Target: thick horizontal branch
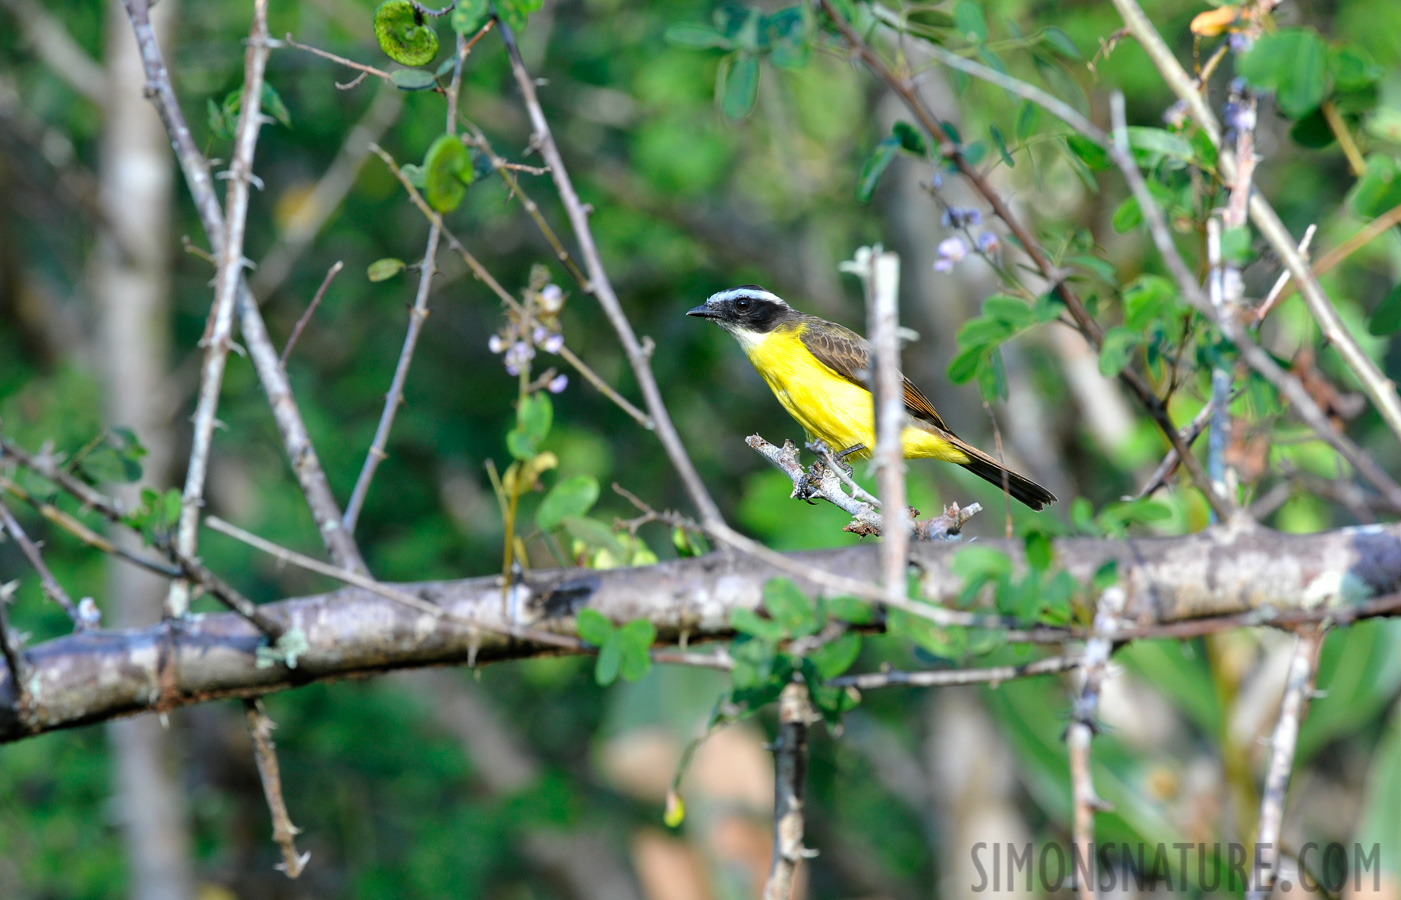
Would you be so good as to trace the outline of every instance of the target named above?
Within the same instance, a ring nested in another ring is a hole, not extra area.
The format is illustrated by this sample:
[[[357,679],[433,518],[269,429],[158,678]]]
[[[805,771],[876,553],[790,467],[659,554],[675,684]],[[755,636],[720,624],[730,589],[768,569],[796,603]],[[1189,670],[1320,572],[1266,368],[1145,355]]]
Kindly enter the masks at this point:
[[[293,667],[258,652],[267,642],[252,624],[233,614],[210,614],[141,629],[81,632],[27,649],[29,714],[22,717],[15,685],[9,675],[0,676],[0,742],[144,711],[162,710],[219,698],[259,696],[319,681],[429,665],[483,663],[561,653],[560,647],[519,640],[486,629],[505,620],[506,608],[518,611],[514,624],[573,635],[575,612],[588,605],[617,622],[646,618],[655,624],[661,642],[728,638],[731,611],[760,608],[764,582],[780,573],[770,565],[741,554],[717,554],[653,566],[605,571],[559,570],[529,573],[504,604],[500,577],[406,585],[402,589],[442,608],[448,616],[435,616],[356,588],[262,605],[259,610],[286,627],[283,650],[305,643]],[[1206,617],[1257,613],[1252,622],[1268,623],[1276,613],[1336,609],[1340,620],[1365,601],[1401,590],[1401,525],[1360,527],[1313,535],[1289,535],[1258,528],[1220,528],[1185,537],[1129,540],[1065,539],[1055,542],[1057,563],[1084,582],[1113,558],[1126,596],[1125,630]],[[910,550],[928,600],[950,602],[964,589],[949,565],[962,546],[920,542]],[[877,546],[861,545],[788,556],[797,563],[873,582],[878,570]],[[1020,541],[984,540],[978,546],[1002,549],[1020,560]]]

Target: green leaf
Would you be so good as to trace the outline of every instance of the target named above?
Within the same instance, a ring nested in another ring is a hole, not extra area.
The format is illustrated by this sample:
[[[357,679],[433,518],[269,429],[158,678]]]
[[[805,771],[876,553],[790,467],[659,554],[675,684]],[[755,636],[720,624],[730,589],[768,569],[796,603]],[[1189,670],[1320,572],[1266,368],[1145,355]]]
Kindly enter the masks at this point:
[[[1098,144],[1078,134],[1073,134],[1066,137],[1067,144],[1073,153],[1091,170],[1104,170],[1110,168],[1112,164],[1106,151]]]
[[[436,56],[438,48],[437,37],[431,26],[409,0],[387,0],[376,9],[374,17],[374,32],[383,52],[396,62],[408,66],[424,66]]]
[[[569,534],[590,548],[606,552],[616,560],[628,559],[628,550],[608,526],[589,517],[566,517],[561,523]]]
[[[988,351],[987,345],[978,345],[962,350],[950,363],[947,370],[947,375],[950,381],[955,384],[965,384],[973,379],[976,375],[984,357]]]
[[[475,176],[470,154],[456,135],[442,134],[432,144],[425,158],[424,165],[426,187],[424,193],[425,198],[432,208],[443,213],[456,209],[463,199],[466,186],[471,183]]]
[[[1401,167],[1396,158],[1380,154],[1373,154],[1367,157],[1365,171],[1353,191],[1352,204],[1356,213],[1363,218],[1373,218],[1387,211],[1401,203]]]
[[[900,138],[893,136],[888,136],[878,143],[874,151],[863,166],[857,182],[856,193],[857,199],[863,203],[869,201],[882,174],[896,156],[901,147]]]
[[[974,348],[987,349],[998,345],[1013,335],[1014,330],[1007,322],[985,315],[966,321],[960,328],[956,335],[956,343],[962,349]]]
[[[1005,552],[989,547],[971,545],[958,549],[950,562],[950,571],[965,582],[984,581],[991,579],[1009,577],[1012,571],[1012,561]]]
[[[1025,536],[1025,551],[1028,566],[1035,570],[1042,571],[1049,569],[1054,555],[1054,551],[1050,539],[1046,533],[1038,530],[1030,532]]]
[[[1029,304],[1020,298],[1003,295],[994,295],[985,300],[983,306],[983,315],[1004,323],[1009,327],[1018,331],[1036,324],[1036,315]]]
[[[1319,105],[1331,89],[1328,46],[1313,29],[1293,28],[1262,35],[1238,62],[1237,71],[1256,87],[1275,92],[1277,105],[1282,113],[1293,120],[1299,118]]]
[[[383,258],[371,264],[367,270],[368,279],[372,282],[379,282],[387,280],[397,274],[405,268],[405,263],[401,260],[394,258]]]
[[[469,35],[474,33],[478,30],[489,13],[489,0],[458,0],[449,18],[449,22],[454,31],[461,35]]]
[[[1389,293],[1373,313],[1368,323],[1368,332],[1377,336],[1387,336],[1401,330],[1401,284],[1397,284]]]
[[[588,475],[578,475],[558,481],[543,499],[536,513],[536,522],[541,531],[549,531],[558,527],[566,516],[582,516],[588,513],[599,497],[600,489],[597,479]]]
[[[772,578],[763,587],[763,603],[772,619],[794,633],[814,633],[818,627],[815,604],[797,586],[790,578]]]
[[[1096,571],[1091,580],[1091,588],[1099,593],[1118,582],[1118,563],[1117,559],[1111,559],[1102,564]]]
[[[1378,82],[1386,72],[1375,61],[1366,49],[1357,44],[1342,44],[1332,51],[1332,66],[1335,82],[1339,90],[1346,91],[1362,90]]]
[[[601,686],[607,686],[616,681],[621,669],[623,656],[621,643],[614,635],[600,647],[595,670],[596,681]]]
[[[823,680],[831,679],[845,672],[856,660],[860,653],[862,642],[861,636],[854,632],[847,632],[837,639],[822,646],[808,656]]]
[[[536,446],[545,440],[551,430],[552,422],[552,403],[548,394],[541,390],[521,398],[517,410],[517,429],[522,433]]]
[[[962,155],[969,165],[976,165],[980,163],[986,155],[987,149],[986,145],[983,141],[979,140],[965,146],[961,148]]]
[[[721,67],[724,75],[717,83],[717,88],[720,92],[720,107],[723,114],[731,120],[739,120],[745,118],[753,109],[757,96],[760,68],[758,57],[749,52],[741,51],[726,58],[729,64]]]
[[[1006,401],[1008,397],[1008,390],[1004,363],[999,349],[993,348],[981,359],[975,376],[981,397],[988,402]]]
[[[1040,107],[1029,101],[1023,101],[1018,112],[1015,130],[1017,140],[1024,143],[1036,132],[1040,118]]]
[[[645,676],[651,667],[650,649],[656,638],[656,630],[652,623],[645,619],[637,619],[627,623],[617,631],[615,639],[620,648],[620,674],[627,681],[634,682]]]
[[[867,602],[851,596],[837,596],[824,599],[826,613],[833,618],[852,624],[869,624],[877,620],[874,608]]]
[[[1008,150],[1005,139],[1000,129],[996,124],[990,126],[990,136],[1004,163],[1010,168],[1015,167],[1015,162]]]
[[[783,639],[788,636],[788,631],[784,626],[772,620],[759,616],[755,611],[745,608],[738,608],[731,611],[730,625],[742,633],[763,641],[775,642]]]
[[[289,112],[278,92],[270,83],[264,81],[261,92],[261,110],[268,114],[285,127],[291,127]]]
[[[1177,295],[1176,285],[1162,276],[1144,275],[1134,280],[1124,289],[1123,296],[1125,325],[1135,331],[1146,331],[1147,327],[1167,311]]]
[[[892,135],[897,141],[900,149],[919,157],[927,157],[928,149],[924,134],[914,126],[904,121],[896,121],[892,127]]]
[[[425,69],[401,69],[391,72],[391,79],[399,89],[406,91],[419,91],[433,89],[437,84],[437,80],[433,73]]]
[[[787,7],[763,19],[763,33],[770,47],[769,59],[776,66],[787,69],[797,69],[806,65],[811,55],[811,44],[808,37],[808,19],[802,6]]]
[[[529,14],[542,9],[543,0],[497,0],[496,9],[502,20],[513,30],[519,31],[525,28]]]
[[[603,614],[592,608],[585,607],[576,614],[576,630],[579,638],[597,647],[602,647],[611,639],[616,630],[613,624]]]
[[[689,558],[701,556],[707,552],[704,540],[687,529],[678,526],[673,528],[672,537],[673,545],[681,558]]]
[[[1136,158],[1143,162],[1152,163],[1162,156],[1190,163],[1195,163],[1195,153],[1191,142],[1182,136],[1159,128],[1137,127],[1128,127],[1127,132],[1130,146]]]
[[[1082,56],[1078,48],[1066,32],[1057,27],[1048,27],[1042,31],[1041,35],[1046,44],[1063,57],[1074,60],[1080,60]]]
[[[532,459],[537,454],[537,448],[526,435],[518,430],[512,430],[506,434],[506,442],[508,450],[514,459],[525,461]]]
[[[734,46],[727,36],[709,26],[692,23],[677,23],[668,27],[664,33],[664,38],[667,42],[680,46],[699,49],[709,49],[713,48],[730,49]]]
[[[1142,210],[1136,197],[1130,194],[1116,209],[1111,218],[1111,225],[1117,233],[1124,234],[1136,228],[1142,221]]]
[[[988,28],[981,3],[970,0],[960,0],[954,8],[954,25],[960,36],[965,40],[972,43],[981,43],[986,41],[988,36]]]
[[[1107,331],[1102,340],[1099,362],[1099,371],[1107,378],[1116,376],[1128,363],[1134,349],[1144,342],[1143,334],[1123,326],[1118,326]]]

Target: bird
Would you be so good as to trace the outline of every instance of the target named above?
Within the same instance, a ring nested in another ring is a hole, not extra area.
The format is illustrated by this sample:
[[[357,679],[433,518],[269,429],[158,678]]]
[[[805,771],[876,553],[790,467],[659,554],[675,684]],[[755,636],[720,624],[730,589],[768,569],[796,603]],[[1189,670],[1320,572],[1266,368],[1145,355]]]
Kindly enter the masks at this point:
[[[838,458],[869,459],[875,446],[870,346],[865,339],[844,326],[795,310],[779,296],[757,285],[744,285],[715,293],[686,315],[711,320],[734,337],[782,405],[808,434],[838,451]],[[1049,490],[1002,465],[991,456],[961,439],[949,428],[924,394],[906,378],[902,386],[907,419],[901,433],[903,458],[932,458],[956,464],[1002,489],[1035,511],[1058,499]]]

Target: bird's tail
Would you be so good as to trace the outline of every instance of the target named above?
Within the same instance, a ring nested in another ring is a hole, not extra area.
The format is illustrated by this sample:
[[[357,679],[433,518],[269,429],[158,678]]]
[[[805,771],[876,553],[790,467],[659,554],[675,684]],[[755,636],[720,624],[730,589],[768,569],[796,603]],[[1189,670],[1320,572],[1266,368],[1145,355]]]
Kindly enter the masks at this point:
[[[1014,498],[1034,510],[1038,511],[1057,499],[1050,491],[1027,478],[1006,468],[994,459],[981,451],[960,441],[958,446],[968,457],[968,461],[960,464],[966,469],[987,481],[1007,491]]]

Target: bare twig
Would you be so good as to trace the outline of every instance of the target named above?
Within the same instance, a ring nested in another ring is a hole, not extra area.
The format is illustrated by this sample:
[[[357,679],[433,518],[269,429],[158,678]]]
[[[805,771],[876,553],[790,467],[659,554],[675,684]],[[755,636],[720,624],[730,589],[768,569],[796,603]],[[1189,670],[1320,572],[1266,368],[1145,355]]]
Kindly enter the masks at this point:
[[[1395,436],[1401,437],[1401,402],[1394,383],[1383,374],[1361,348],[1346,327],[1307,262],[1297,251],[1296,242],[1264,195],[1257,191],[1249,196],[1249,211],[1251,219],[1300,286],[1306,304],[1319,324],[1325,338],[1333,344],[1343,361],[1354,374]],[[1192,81],[1135,0],[1113,0],[1125,24],[1146,52],[1168,85],[1186,104],[1190,113],[1213,143],[1219,145],[1221,136],[1220,127],[1204,96],[1193,86]],[[1228,153],[1219,156],[1221,169],[1228,183],[1234,183],[1237,174],[1234,157]]]
[[[0,653],[4,658],[6,670],[14,687],[16,711],[22,733],[37,733],[34,725],[35,703],[29,684],[30,664],[22,648],[20,636],[10,629],[8,610],[11,599],[18,585],[14,582],[0,584]]]
[[[364,75],[371,75],[392,83],[392,75],[387,72],[366,64],[362,64],[315,47],[297,42],[290,33],[286,33],[284,40],[287,45],[296,49],[308,52],[360,72]]]
[[[1401,204],[1374,219],[1336,247],[1322,255],[1312,269],[1316,276],[1322,276],[1360,249],[1401,221]],[[1271,295],[1276,304],[1287,298],[1297,291],[1297,285],[1292,279],[1292,273],[1286,271],[1279,276],[1288,283],[1278,285]],[[1299,251],[1300,256],[1307,260],[1307,244],[1301,240]],[[1307,230],[1304,238],[1310,237]],[[1257,319],[1264,316],[1257,313]],[[1310,229],[1317,227],[1311,224]]]
[[[177,569],[173,572],[157,569],[163,574],[196,582],[232,610],[245,618],[274,642],[284,633],[281,624],[261,612],[255,604],[215,575],[197,560],[181,552],[169,537],[158,531],[152,534],[153,543],[175,562]],[[115,502],[55,464],[47,457],[39,458],[0,437],[0,451],[15,458],[20,464],[48,479],[114,524],[126,526],[122,511]],[[3,484],[5,488],[23,499],[30,499],[17,485]],[[139,559],[120,553],[125,558],[144,564]],[[37,502],[30,500],[31,505],[40,506]],[[1,476],[0,481],[9,482]]]
[[[442,226],[431,223],[419,275],[419,282],[402,347],[374,436],[342,518],[342,525],[348,533],[353,534],[373,477],[381,461],[386,458],[388,437],[403,399],[408,372],[421,330],[429,315],[428,298],[433,278],[436,273],[436,262]],[[456,135],[457,107],[463,64],[468,52],[464,35],[458,34],[453,72],[446,93],[447,106],[445,134]]]
[[[1126,601],[1124,589],[1116,585],[1108,588],[1102,594],[1094,616],[1093,636],[1087,643],[1082,661],[1084,684],[1073,705],[1072,720],[1067,733],[1074,811],[1073,815],[1074,865],[1075,879],[1081,900],[1095,900],[1094,812],[1107,806],[1094,790],[1090,754],[1092,737],[1097,729],[1096,716],[1100,692],[1119,624],[1118,620]]]
[[[392,156],[377,145],[371,144],[371,150],[382,159],[400,181],[411,201],[433,225],[437,226],[450,247],[463,261],[476,278],[481,281],[509,308],[518,313],[523,312],[520,304],[442,222],[441,216],[427,204],[418,190],[408,179]],[[568,362],[592,385],[627,413],[645,429],[655,430],[652,418],[618,393],[566,346],[561,348],[559,355]]]
[[[75,631],[84,630],[88,624],[64,589],[54,576],[43,559],[38,547],[27,535],[7,505],[0,500],[0,530],[8,531],[39,576],[43,593],[66,613],[72,621]]]
[[[124,560],[159,575],[170,578],[179,577],[181,573],[179,569],[160,562],[135,555],[99,534],[77,519],[52,504],[35,497],[6,476],[0,476],[0,488],[20,500],[28,504],[46,519],[84,543],[100,551]]]
[[[329,555],[341,565],[363,571],[365,566],[352,537],[341,528],[339,507],[331,491],[288,382],[255,301],[244,279],[240,279],[235,311],[239,318],[243,338],[270,404],[290,462]],[[149,95],[166,128],[205,231],[213,247],[220,248],[226,236],[223,215],[213,188],[208,163],[196,146],[176,96],[149,18],[149,0],[123,0],[134,30],[146,73]]]
[[[1288,270],[1281,272],[1273,286],[1264,299],[1256,309],[1254,315],[1254,323],[1257,327],[1263,320],[1286,295],[1286,288],[1292,279]],[[1298,252],[1305,260],[1309,260],[1309,247],[1317,231],[1317,223],[1312,223],[1307,227],[1298,247]],[[1321,275],[1320,267],[1314,266],[1315,273]],[[1401,207],[1397,207],[1394,211],[1401,211]]]
[[[827,682],[833,686],[853,687],[864,690],[895,686],[932,687],[955,686],[975,684],[990,684],[994,687],[1003,682],[1025,677],[1069,671],[1083,665],[1083,657],[1071,655],[1049,657],[1021,664],[969,669],[954,669],[915,671],[884,671],[837,677]]]
[[[283,861],[278,867],[292,879],[299,877],[310,857],[310,853],[298,853],[295,844],[295,836],[302,831],[291,822],[283,795],[280,769],[272,736],[275,724],[267,714],[260,698],[244,699],[245,718],[264,795],[273,821],[273,840],[281,850]]]
[[[243,246],[254,155],[263,120],[261,102],[265,70],[268,57],[267,0],[255,0],[250,36],[246,44],[244,80],[225,205],[225,234],[219,248],[214,301],[206,330],[200,389],[194,417],[194,430],[174,545],[179,552],[190,557],[196,552],[199,516],[207,473],[225,364],[231,346],[235,303],[244,268]],[[171,582],[165,604],[165,615],[182,618],[188,611],[190,587],[182,578]]]
[[[804,833],[804,796],[808,757],[808,732],[815,715],[811,705],[807,686],[800,681],[792,681],[784,688],[780,696],[778,733],[773,745],[775,761],[774,841],[769,875],[762,896],[763,900],[789,900],[793,894],[794,879],[798,863],[814,853],[803,847]]]
[[[511,29],[502,22],[498,30],[510,56],[513,72],[531,121],[535,136],[574,231],[589,279],[589,290],[598,300],[618,336],[637,379],[656,433],[696,508],[702,523],[707,529],[725,525],[719,509],[702,482],[670,417],[650,365],[650,355],[638,339],[613,289],[593,238],[586,209],[575,190],[536,94],[535,82],[527,70]]]
[[[322,300],[331,282],[343,268],[343,261],[338,261],[331,266],[307,308],[296,323],[279,357],[279,365],[285,367],[291,352],[303,331]]]
[[[1292,656],[1278,718],[1271,741],[1271,751],[1262,795],[1255,847],[1259,854],[1251,870],[1259,874],[1259,882],[1250,886],[1247,900],[1265,900],[1270,894],[1277,876],[1280,857],[1279,843],[1284,810],[1301,723],[1308,709],[1317,675],[1317,662],[1326,631],[1323,627],[1310,627],[1299,632]]]
[[[1176,468],[1180,460],[1177,449],[1169,448],[1162,461],[1135,496],[1141,498],[1150,496],[1166,484],[1168,479]],[[1189,448],[1206,428],[1212,417],[1215,401],[1209,401],[1197,414],[1189,424],[1181,431],[1183,444]]]
[[[920,97],[910,79],[894,72],[833,5],[832,0],[820,0],[824,12],[856,55],[898,95],[938,147],[938,153],[952,164],[1008,227],[1033,264],[1066,307],[1077,328],[1093,348],[1099,350],[1104,329],[1091,316],[1065,277],[1066,273],[1053,266],[1039,242],[949,136],[940,119]],[[1196,485],[1219,515],[1226,512],[1224,504],[1216,495],[1200,462],[1188,452],[1162,400],[1133,368],[1124,367],[1118,378],[1133,392],[1178,453]],[[1130,157],[1118,155],[1105,133],[1062,102],[1033,87],[1010,79],[982,65],[956,57],[946,58],[936,52],[936,57],[949,65],[1008,88],[1050,110],[1106,148],[1121,168],[1135,165]]]

